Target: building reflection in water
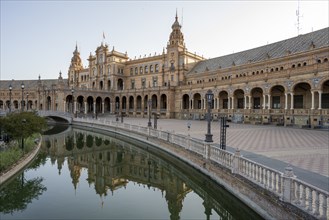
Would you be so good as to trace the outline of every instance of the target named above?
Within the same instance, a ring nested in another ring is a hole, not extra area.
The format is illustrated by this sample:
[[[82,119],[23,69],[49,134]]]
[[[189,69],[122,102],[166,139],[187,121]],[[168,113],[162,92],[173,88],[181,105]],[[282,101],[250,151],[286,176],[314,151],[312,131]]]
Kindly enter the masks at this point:
[[[89,186],[94,185],[96,193],[102,198],[107,196],[122,187],[126,187],[129,182],[140,184],[153,190],[160,190],[164,196],[166,200],[171,219],[180,219],[180,214],[183,207],[183,201],[187,194],[193,191],[203,199],[204,211],[206,218],[209,219],[213,209],[219,215],[221,219],[239,219],[240,217],[255,218],[260,217],[223,189],[195,170],[180,162],[176,159],[163,155],[163,152],[154,153],[155,149],[144,146],[140,147],[131,144],[126,140],[121,140],[110,136],[74,128],[68,128],[72,131],[53,136],[44,136],[42,146],[42,150],[47,152],[51,159],[52,164],[57,163],[59,175],[66,158],[73,186],[75,190],[79,182],[82,170],[87,169],[88,175],[87,179]]]

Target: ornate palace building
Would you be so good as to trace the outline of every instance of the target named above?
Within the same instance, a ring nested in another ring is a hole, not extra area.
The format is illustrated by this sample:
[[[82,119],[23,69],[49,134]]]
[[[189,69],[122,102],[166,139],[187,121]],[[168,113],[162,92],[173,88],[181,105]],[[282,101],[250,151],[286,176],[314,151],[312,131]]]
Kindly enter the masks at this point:
[[[197,120],[204,119],[207,104],[205,97],[206,91],[211,90],[214,95],[212,106],[212,116],[215,121],[220,115],[225,115],[234,122],[251,123],[292,125],[310,127],[329,126],[329,28],[323,29],[256,48],[211,59],[206,59],[188,51],[184,42],[184,37],[176,15],[166,48],[161,54],[156,54],[133,59],[129,58],[127,54],[111,49],[104,42],[87,58],[88,68],[84,68],[79,51],[75,48],[68,71],[68,78],[63,80],[61,72],[58,79],[48,80],[34,80],[14,81],[0,81],[0,107],[2,111],[29,109],[72,112],[78,116],[121,113],[127,116],[146,117],[149,109],[163,118],[193,119]],[[23,82],[25,86],[24,90],[20,89]]]

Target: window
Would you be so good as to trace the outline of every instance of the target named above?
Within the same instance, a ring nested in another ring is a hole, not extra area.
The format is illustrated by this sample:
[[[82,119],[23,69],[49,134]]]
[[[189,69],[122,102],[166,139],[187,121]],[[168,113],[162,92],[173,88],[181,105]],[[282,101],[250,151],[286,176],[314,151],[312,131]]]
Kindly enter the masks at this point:
[[[145,66],[145,73],[148,73],[148,66]]]
[[[143,74],[143,67],[140,67],[140,74]]]
[[[131,80],[131,89],[135,89],[135,80],[133,80],[135,79]]]
[[[150,73],[153,73],[154,72],[153,67],[153,65],[150,65]]]
[[[155,66],[155,72],[159,72],[159,65],[157,63]]]
[[[281,105],[280,107],[280,96],[273,96],[272,99],[272,108],[275,109],[280,109]]]
[[[146,86],[146,79],[144,78],[142,78],[141,81],[142,88],[145,88]]]
[[[174,75],[171,75],[171,81],[174,81]]]
[[[238,98],[237,101],[237,108],[239,109],[243,109],[244,107],[244,98]]]
[[[138,75],[138,69],[139,68],[135,67],[135,75]]]
[[[130,68],[130,74],[132,77],[133,73],[133,68]]]
[[[323,93],[321,98],[322,102],[322,108],[327,109],[329,109],[329,93]]]
[[[158,82],[157,84],[158,77],[157,76],[153,76],[155,77],[151,77],[154,79],[152,81],[153,87],[157,87],[158,86]]]
[[[228,109],[228,99],[223,99],[223,109]]]
[[[253,101],[255,102],[253,102],[254,106],[253,108],[256,109],[260,109],[260,97],[254,97]]]
[[[303,95],[294,95],[294,108],[298,108],[296,109],[300,108],[303,108]]]

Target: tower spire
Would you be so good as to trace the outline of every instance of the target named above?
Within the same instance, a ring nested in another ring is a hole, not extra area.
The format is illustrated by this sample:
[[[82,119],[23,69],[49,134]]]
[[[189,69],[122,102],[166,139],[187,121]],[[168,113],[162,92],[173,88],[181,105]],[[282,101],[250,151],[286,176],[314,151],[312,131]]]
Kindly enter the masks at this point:
[[[77,41],[76,42],[75,52],[78,52]]]
[[[178,21],[178,17],[177,8],[176,9],[176,13],[175,20]]]

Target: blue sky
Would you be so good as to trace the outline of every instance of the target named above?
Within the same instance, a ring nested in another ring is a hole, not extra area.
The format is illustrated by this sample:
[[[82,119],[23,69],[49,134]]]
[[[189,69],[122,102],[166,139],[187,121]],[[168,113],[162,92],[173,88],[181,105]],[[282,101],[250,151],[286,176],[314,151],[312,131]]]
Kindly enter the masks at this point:
[[[77,41],[84,67],[88,65],[87,59],[91,51],[92,55],[102,41],[103,31],[105,34],[105,41],[110,47],[122,52],[127,52],[129,57],[132,58],[161,52],[166,46],[177,9],[179,20],[183,25],[183,32],[187,49],[207,58],[212,58],[264,45],[297,36],[297,20],[296,11],[298,7],[298,1],[17,1],[1,0],[1,65],[0,80],[38,79],[39,74],[43,80],[57,78],[60,70],[66,79],[71,57]],[[300,0],[300,34],[306,33],[324,28],[329,26],[328,1],[312,1]]]

